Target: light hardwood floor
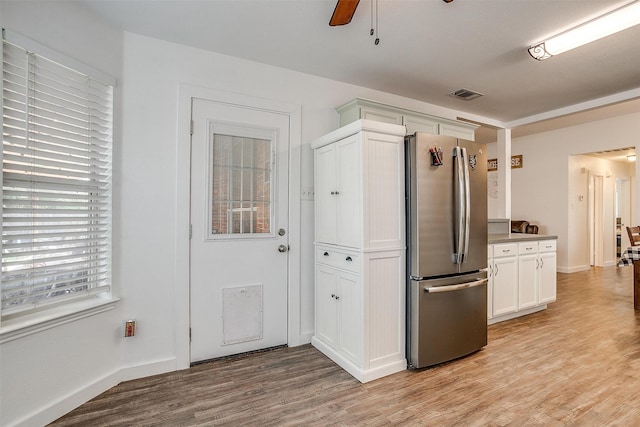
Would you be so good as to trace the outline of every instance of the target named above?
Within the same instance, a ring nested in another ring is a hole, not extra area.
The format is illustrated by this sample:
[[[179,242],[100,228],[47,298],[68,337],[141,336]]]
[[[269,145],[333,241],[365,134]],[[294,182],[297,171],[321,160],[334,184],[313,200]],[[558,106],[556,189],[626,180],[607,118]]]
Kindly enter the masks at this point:
[[[260,426],[300,425],[309,426],[381,426],[394,425],[417,426],[521,426],[526,425],[559,426],[571,425],[586,426],[640,426],[640,311],[634,311],[632,297],[632,267],[609,267],[571,274],[558,274],[558,301],[544,311],[489,327],[489,343],[484,349],[468,357],[428,369],[402,372],[362,385],[309,345],[207,363],[186,370],[123,383],[99,396],[55,422],[55,426],[186,426],[205,425]]]

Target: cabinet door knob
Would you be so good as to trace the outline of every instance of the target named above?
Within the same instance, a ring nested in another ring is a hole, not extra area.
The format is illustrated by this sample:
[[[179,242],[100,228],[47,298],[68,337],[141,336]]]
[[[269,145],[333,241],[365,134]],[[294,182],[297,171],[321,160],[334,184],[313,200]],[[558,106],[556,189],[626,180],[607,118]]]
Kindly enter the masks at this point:
[[[325,251],[323,254],[323,256],[329,256],[329,253]]]
[[[345,259],[345,260],[350,262],[351,260],[352,262],[352,258],[349,256],[348,255]]]
[[[333,298],[336,298],[336,295],[335,294],[331,294],[332,299]]]
[[[337,300],[339,300],[340,297],[336,295],[335,298]]]

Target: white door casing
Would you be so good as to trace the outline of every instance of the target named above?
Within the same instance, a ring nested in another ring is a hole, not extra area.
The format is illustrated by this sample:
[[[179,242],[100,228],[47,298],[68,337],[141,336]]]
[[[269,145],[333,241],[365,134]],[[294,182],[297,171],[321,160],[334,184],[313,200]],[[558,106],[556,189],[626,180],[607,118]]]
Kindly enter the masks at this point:
[[[604,267],[604,244],[603,240],[604,226],[604,206],[603,202],[604,194],[604,173],[589,171],[589,233],[590,249],[589,253],[591,266]]]
[[[287,344],[288,246],[289,248],[288,197],[290,118],[288,114],[194,98],[192,108],[193,131],[191,149],[191,193],[190,292],[191,362]]]

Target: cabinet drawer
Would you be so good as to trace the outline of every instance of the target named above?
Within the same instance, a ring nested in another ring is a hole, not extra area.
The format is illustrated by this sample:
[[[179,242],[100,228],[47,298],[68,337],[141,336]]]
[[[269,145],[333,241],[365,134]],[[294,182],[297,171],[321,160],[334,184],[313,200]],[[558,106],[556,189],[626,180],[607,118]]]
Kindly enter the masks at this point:
[[[517,244],[513,243],[507,244],[498,244],[494,245],[493,254],[493,258],[497,258],[517,255]]]
[[[521,255],[534,254],[538,252],[538,242],[536,241],[531,241],[529,242],[525,242],[519,243],[518,248],[518,254]]]
[[[557,248],[557,241],[555,240],[544,240],[539,242],[539,251],[542,252],[555,252]]]
[[[360,259],[359,254],[351,252],[338,250],[326,247],[318,247],[316,250],[316,262],[328,265],[334,267],[353,272],[360,272],[359,259]]]

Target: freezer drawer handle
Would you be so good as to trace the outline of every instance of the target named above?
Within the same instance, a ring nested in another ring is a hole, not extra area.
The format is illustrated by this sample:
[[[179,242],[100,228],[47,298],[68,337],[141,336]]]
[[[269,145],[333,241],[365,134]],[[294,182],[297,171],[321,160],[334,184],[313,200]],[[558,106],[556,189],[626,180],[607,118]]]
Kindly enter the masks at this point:
[[[488,278],[483,278],[485,279],[480,279],[470,282],[463,283],[454,285],[446,286],[424,287],[424,291],[430,293],[448,292],[453,291],[480,286],[488,283]]]

